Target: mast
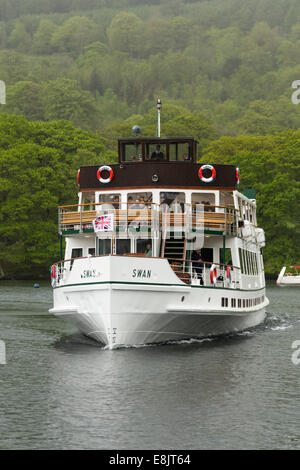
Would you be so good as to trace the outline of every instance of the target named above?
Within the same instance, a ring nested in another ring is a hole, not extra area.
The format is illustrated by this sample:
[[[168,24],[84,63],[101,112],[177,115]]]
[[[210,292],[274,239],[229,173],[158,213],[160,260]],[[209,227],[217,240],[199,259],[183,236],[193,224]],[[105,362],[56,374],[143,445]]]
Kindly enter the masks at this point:
[[[157,129],[158,137],[160,137],[160,113],[162,105],[161,101],[158,97],[157,103],[158,119],[158,125]]]

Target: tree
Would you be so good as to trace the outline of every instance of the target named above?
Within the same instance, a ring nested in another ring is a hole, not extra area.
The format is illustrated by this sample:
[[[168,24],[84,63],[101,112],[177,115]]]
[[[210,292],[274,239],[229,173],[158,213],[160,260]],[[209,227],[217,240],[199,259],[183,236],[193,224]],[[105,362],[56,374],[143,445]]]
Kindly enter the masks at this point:
[[[30,120],[43,120],[44,118],[43,103],[42,105],[41,97],[42,85],[29,81],[20,81],[13,85],[8,87],[7,94],[7,104],[6,111],[12,112],[16,114],[23,114]]]
[[[31,43],[31,38],[29,34],[27,32],[23,23],[19,22],[18,22],[13,30],[10,35],[8,41],[9,47],[13,48],[19,51],[24,52],[30,49]]]
[[[96,33],[96,24],[91,20],[86,17],[80,17],[74,16],[69,19],[60,27],[56,30],[52,36],[51,44],[54,49],[59,52],[72,52],[76,56],[82,53],[85,46],[95,41]]]
[[[38,28],[36,32],[33,37],[32,50],[33,53],[42,54],[50,54],[53,52],[54,48],[52,44],[52,39],[53,35],[57,29],[57,27],[52,21],[48,20],[41,20]]]
[[[92,95],[88,92],[82,90],[76,80],[60,78],[49,82],[44,87],[41,96],[44,107],[44,111],[46,120],[61,119],[69,120],[76,125],[81,126],[85,128],[96,125],[96,107]]]
[[[111,49],[116,50],[122,52],[126,52],[135,57],[139,57],[139,51],[141,44],[141,36],[143,28],[143,21],[139,17],[132,13],[122,12],[115,16],[110,25],[107,32]]]

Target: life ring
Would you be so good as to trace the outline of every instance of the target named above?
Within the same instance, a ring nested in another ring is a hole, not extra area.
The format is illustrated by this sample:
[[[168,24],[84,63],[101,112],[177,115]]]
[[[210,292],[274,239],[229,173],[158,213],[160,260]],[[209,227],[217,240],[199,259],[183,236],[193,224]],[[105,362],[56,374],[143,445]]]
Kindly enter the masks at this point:
[[[239,185],[240,183],[240,171],[238,167],[236,169],[235,177],[236,185]]]
[[[231,283],[231,270],[230,266],[227,266],[226,273],[226,277],[228,285],[232,284]]]
[[[97,177],[100,182],[104,184],[106,184],[112,181],[113,177],[114,177],[114,173],[111,167],[109,166],[104,165],[99,168],[97,172]],[[101,172],[105,170],[109,172],[109,176],[107,178],[103,178],[101,175]]]
[[[53,288],[54,287],[56,280],[56,266],[54,265],[52,265],[50,269],[51,284]]]
[[[215,180],[216,175],[216,171],[214,167],[211,165],[207,164],[201,166],[198,172],[198,175],[201,181],[205,183],[209,183]],[[210,170],[211,172],[211,176],[209,177],[204,177],[203,175],[203,171],[205,170]]]
[[[80,184],[80,168],[77,173],[77,181],[79,187]]]
[[[215,285],[217,280],[217,269],[216,265],[213,264],[210,269],[210,280],[213,285]]]

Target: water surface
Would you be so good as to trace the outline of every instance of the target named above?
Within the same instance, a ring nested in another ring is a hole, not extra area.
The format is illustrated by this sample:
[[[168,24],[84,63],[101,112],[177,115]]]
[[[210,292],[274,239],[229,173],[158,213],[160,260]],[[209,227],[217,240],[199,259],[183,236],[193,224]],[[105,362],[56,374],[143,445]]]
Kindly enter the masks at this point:
[[[270,302],[267,319],[263,325],[239,334],[212,340],[192,340],[166,345],[131,348],[109,351],[83,336],[62,321],[48,314],[48,310],[52,305],[52,292],[48,283],[42,283],[39,289],[33,289],[34,282],[0,282],[0,338],[6,342],[7,364],[0,367],[0,449],[286,449],[300,449],[300,366],[292,363],[292,343],[300,338],[300,288],[280,287],[270,284],[267,291]]]

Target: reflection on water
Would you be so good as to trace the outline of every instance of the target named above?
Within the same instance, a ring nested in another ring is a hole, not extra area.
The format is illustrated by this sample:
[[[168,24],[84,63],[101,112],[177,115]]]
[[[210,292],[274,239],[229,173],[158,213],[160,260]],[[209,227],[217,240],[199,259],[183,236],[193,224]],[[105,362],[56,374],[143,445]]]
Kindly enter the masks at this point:
[[[0,449],[137,449],[154,448],[158,449],[273,448],[300,448],[299,391],[300,366],[293,365],[291,343],[300,338],[299,289],[268,287],[270,301],[267,318],[262,325],[237,334],[219,338],[180,341],[162,345],[127,348],[110,351],[79,333],[73,328],[47,313],[52,304],[52,291],[46,283],[34,290],[33,283],[0,283],[0,339],[5,340],[7,352],[7,365],[0,367]]]

